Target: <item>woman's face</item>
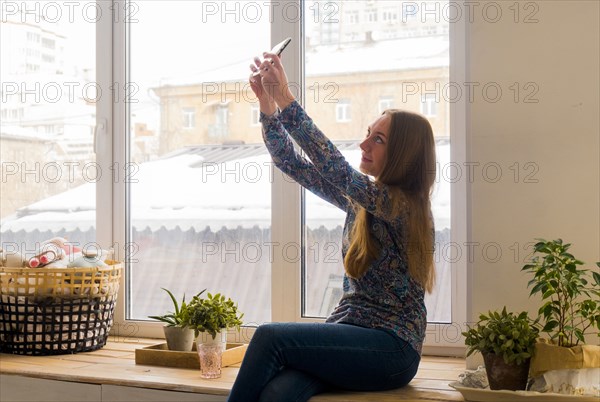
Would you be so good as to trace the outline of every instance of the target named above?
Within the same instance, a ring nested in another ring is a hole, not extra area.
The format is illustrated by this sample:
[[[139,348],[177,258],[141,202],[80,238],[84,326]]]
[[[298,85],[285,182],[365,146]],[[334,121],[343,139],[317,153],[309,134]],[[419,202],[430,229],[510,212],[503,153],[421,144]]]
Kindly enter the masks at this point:
[[[360,171],[371,176],[378,177],[382,170],[385,158],[389,129],[391,118],[387,114],[381,116],[373,123],[368,128],[367,135],[363,142],[360,145],[362,152],[361,162],[359,167]]]

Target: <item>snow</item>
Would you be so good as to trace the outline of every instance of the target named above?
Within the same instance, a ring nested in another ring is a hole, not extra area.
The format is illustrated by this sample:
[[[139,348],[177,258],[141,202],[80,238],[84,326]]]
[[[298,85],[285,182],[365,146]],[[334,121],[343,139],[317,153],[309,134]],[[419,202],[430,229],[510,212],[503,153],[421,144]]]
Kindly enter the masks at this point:
[[[132,175],[131,192],[132,196],[131,219],[134,227],[141,231],[147,228],[153,231],[161,228],[172,229],[178,227],[183,230],[193,229],[200,231],[209,226],[213,229],[228,228],[269,228],[271,224],[271,183],[277,173],[265,148],[265,154],[221,163],[204,163],[201,155],[183,154],[168,158],[140,164],[138,170]],[[95,227],[95,183],[90,182],[22,208],[18,213],[19,217],[13,216],[1,221],[1,232],[60,230],[86,230]],[[343,224],[344,212],[308,192],[306,201],[310,226],[312,222],[330,229]],[[439,180],[433,195],[432,204],[437,231],[450,226],[450,186],[447,180]],[[437,145],[438,166],[443,166],[449,162],[449,145]],[[348,161],[354,166],[358,165],[361,153],[357,150],[343,152]]]

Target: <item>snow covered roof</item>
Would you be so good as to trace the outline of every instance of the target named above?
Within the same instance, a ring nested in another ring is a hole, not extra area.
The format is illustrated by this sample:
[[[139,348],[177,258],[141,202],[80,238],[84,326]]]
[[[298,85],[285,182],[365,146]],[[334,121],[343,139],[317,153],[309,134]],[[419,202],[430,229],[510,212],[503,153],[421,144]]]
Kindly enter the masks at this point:
[[[46,142],[50,142],[53,140],[50,138],[40,138],[40,135],[34,130],[30,128],[23,127],[16,125],[10,125],[2,124],[0,127],[0,139],[9,139],[23,141]]]
[[[137,230],[149,229],[153,231],[162,228],[187,230],[191,228],[202,230],[208,226],[213,229],[228,228],[250,228],[254,227],[267,228],[271,226],[271,185],[274,167],[264,145],[260,144],[189,147],[160,159],[140,164],[137,172],[132,176],[131,191],[131,222]],[[95,227],[95,183],[90,182],[19,209],[16,214],[2,220],[0,232],[34,231],[85,230]],[[340,225],[344,213],[307,191],[306,201],[311,213],[311,218],[330,229]],[[449,227],[449,184],[442,180],[434,200],[433,205],[437,228]],[[351,164],[357,165],[361,155],[356,142],[346,141],[337,145]],[[449,145],[444,140],[438,143],[438,158],[441,166],[449,161]]]

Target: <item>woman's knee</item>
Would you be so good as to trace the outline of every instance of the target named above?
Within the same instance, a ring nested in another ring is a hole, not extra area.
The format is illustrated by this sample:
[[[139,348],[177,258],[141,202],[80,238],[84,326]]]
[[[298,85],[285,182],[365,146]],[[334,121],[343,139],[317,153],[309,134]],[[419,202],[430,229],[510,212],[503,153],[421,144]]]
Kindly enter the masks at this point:
[[[256,339],[265,340],[265,339],[272,340],[275,338],[280,331],[278,323],[266,323],[261,325],[256,329],[252,340]]]
[[[279,323],[276,322],[272,323],[266,323],[259,326],[256,330],[253,338],[265,339],[269,339],[270,341],[274,341],[282,337],[286,338],[287,337],[292,336],[298,332],[296,323]]]

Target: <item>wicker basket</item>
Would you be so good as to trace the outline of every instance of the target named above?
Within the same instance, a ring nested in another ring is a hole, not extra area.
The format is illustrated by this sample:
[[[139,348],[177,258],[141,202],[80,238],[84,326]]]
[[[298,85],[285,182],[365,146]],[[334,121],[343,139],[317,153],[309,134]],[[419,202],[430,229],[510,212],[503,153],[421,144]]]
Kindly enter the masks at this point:
[[[97,350],[105,345],[112,323],[123,265],[115,261],[105,261],[110,266],[103,268],[37,268],[0,268],[0,352],[7,353],[33,355],[46,355],[65,354]]]

